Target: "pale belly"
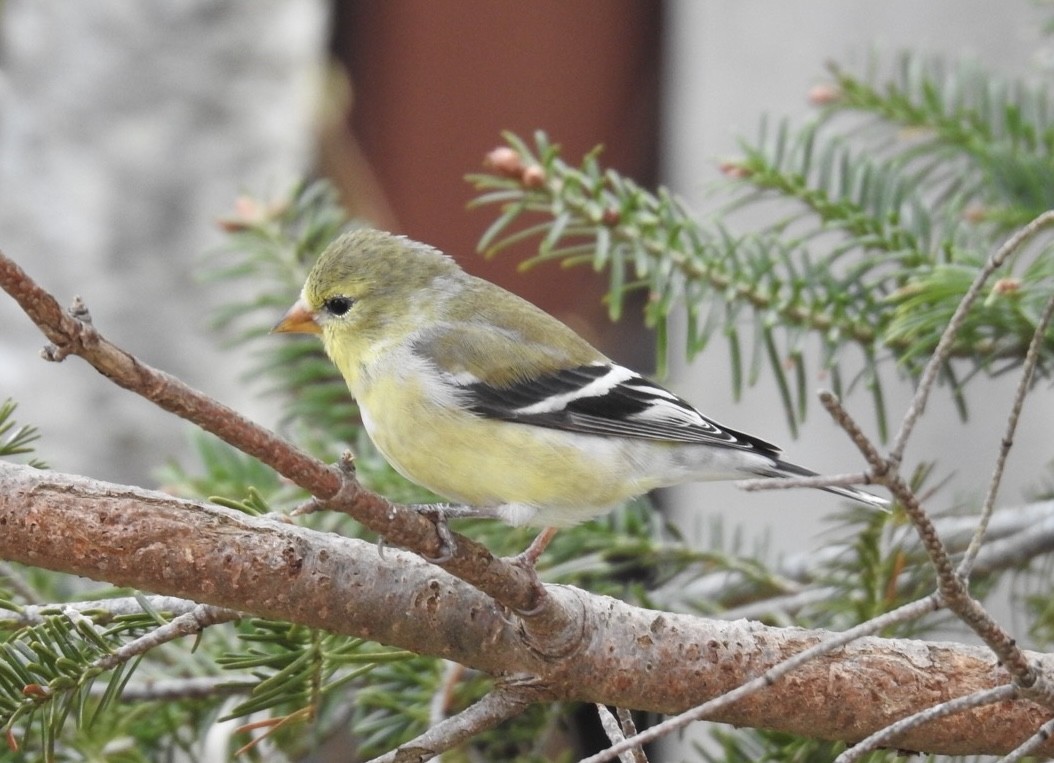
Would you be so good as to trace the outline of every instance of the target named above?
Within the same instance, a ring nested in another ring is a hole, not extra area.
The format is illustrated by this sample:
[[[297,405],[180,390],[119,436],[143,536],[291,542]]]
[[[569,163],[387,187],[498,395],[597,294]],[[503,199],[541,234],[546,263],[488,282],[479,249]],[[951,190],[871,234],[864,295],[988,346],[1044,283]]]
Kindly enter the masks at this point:
[[[651,440],[605,437],[488,419],[464,412],[455,405],[435,403],[406,381],[382,394],[368,389],[357,396],[365,428],[379,451],[404,477],[454,502],[481,508],[505,507],[495,513],[510,523],[540,526],[570,526],[599,515],[650,490],[697,479],[731,479],[743,476],[741,454],[725,449],[667,444]]]

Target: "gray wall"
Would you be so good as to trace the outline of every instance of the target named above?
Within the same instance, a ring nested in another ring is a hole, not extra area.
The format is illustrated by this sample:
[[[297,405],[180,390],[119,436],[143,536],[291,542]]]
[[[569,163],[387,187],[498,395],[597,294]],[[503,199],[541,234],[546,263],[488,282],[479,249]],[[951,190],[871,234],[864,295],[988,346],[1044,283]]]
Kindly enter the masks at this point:
[[[999,73],[1050,76],[1039,65],[1047,49],[1040,32],[1041,9],[1024,0],[1002,3],[973,0],[864,2],[848,3],[835,0],[799,0],[793,3],[682,0],[671,4],[663,181],[702,210],[713,204],[703,191],[718,178],[716,159],[737,156],[737,136],[755,136],[761,115],[808,118],[807,90],[824,79],[826,61],[860,63],[874,50],[889,59],[904,48],[956,58],[974,57]],[[861,469],[862,464],[846,439],[815,402],[798,441],[792,440],[770,374],[735,403],[731,397],[726,344],[719,337],[696,362],[675,372],[673,387],[718,420],[783,445],[788,459],[830,474]],[[938,459],[942,476],[954,471],[956,479],[934,502],[938,509],[958,498],[972,499],[983,487],[1003,428],[1015,379],[979,380],[968,389],[971,419],[963,424],[939,388],[908,453],[908,459]],[[797,550],[817,543],[823,515],[839,507],[838,500],[815,492],[745,494],[728,485],[692,485],[676,492],[678,515],[688,520],[721,511],[731,520],[775,527],[774,547]],[[1042,384],[1030,400],[1003,494],[1005,503],[1017,501],[1051,456],[1049,432],[1042,423],[1054,420],[1054,395]],[[892,423],[898,423],[910,391],[906,383],[888,385]],[[863,389],[847,401],[860,420],[874,431],[869,394]]]
[[[246,360],[223,353],[206,330],[210,309],[219,303],[217,289],[195,281],[194,262],[221,239],[213,221],[231,208],[238,192],[282,196],[309,167],[314,103],[324,53],[326,10],[322,0],[253,0],[126,3],[118,0],[71,4],[62,0],[7,0],[0,9],[0,248],[66,304],[77,294],[85,299],[101,332],[120,345],[249,414],[267,418],[239,381]],[[188,426],[107,382],[75,357],[56,367],[37,358],[41,335],[6,296],[0,297],[0,399],[11,395],[20,403],[19,418],[42,429],[41,452],[55,469],[120,481],[149,482],[151,470],[173,454],[184,453]]]

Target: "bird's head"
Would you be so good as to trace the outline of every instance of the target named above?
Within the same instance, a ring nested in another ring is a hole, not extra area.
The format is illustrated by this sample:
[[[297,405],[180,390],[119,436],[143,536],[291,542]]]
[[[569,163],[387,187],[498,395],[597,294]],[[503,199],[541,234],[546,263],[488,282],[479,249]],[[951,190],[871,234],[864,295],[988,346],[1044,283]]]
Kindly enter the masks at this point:
[[[422,293],[442,293],[442,279],[456,280],[463,272],[450,257],[431,247],[400,236],[372,229],[359,229],[341,236],[322,253],[308,276],[299,298],[272,331],[282,333],[320,333],[328,351],[336,341],[355,337],[364,342],[395,321],[412,321],[420,304]]]

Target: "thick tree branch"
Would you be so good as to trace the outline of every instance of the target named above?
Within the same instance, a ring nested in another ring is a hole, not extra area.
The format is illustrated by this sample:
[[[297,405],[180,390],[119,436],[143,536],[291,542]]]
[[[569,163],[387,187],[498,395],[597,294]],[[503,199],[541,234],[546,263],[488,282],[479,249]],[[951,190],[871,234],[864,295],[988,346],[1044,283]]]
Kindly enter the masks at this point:
[[[391,549],[382,558],[371,544],[157,493],[0,463],[0,558],[20,562],[366,638],[456,661],[500,678],[528,676],[535,700],[570,699],[665,713],[677,713],[728,692],[792,656],[831,637],[823,632],[781,629],[743,622],[728,623],[646,610],[570,588],[553,587],[552,596],[563,610],[576,613],[570,628],[542,636],[507,618],[491,598],[410,554]],[[864,638],[810,661],[768,687],[714,712],[712,720],[830,739],[859,740],[902,717],[942,702],[1006,684],[1011,680],[988,650],[958,644]],[[1051,716],[1050,711],[1028,700],[1019,700],[978,708],[914,729],[896,740],[898,747],[951,754],[1005,753],[1022,743]],[[1028,653],[1030,662],[1045,673],[1054,670],[1054,658]]]

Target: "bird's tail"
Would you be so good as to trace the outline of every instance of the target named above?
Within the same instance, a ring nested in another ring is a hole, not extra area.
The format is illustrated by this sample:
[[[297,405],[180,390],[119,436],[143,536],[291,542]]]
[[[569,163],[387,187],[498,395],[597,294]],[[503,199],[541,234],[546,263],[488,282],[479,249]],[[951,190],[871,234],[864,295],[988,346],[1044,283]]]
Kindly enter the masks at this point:
[[[890,511],[890,502],[887,500],[868,492],[851,487],[843,486],[826,486],[819,489],[853,500],[871,507],[885,511]],[[795,464],[774,458],[774,467],[772,471],[766,472],[763,476],[776,478],[805,477],[819,476],[817,473]]]

